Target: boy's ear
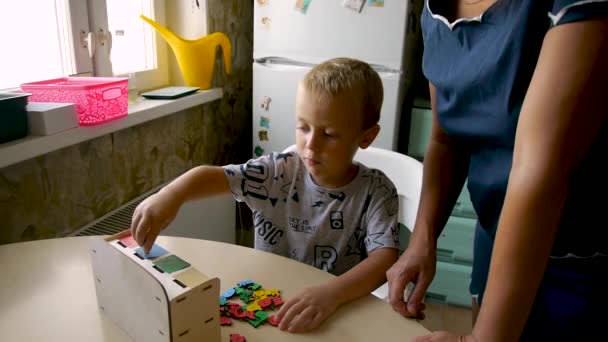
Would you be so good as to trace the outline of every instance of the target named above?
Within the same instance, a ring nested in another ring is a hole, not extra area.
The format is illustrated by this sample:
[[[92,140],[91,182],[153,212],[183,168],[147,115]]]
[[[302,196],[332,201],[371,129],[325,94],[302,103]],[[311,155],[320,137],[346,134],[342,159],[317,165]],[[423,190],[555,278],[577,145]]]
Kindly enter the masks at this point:
[[[370,146],[375,139],[379,133],[380,129],[380,125],[376,124],[363,132],[362,138],[359,145],[360,148],[364,149]]]

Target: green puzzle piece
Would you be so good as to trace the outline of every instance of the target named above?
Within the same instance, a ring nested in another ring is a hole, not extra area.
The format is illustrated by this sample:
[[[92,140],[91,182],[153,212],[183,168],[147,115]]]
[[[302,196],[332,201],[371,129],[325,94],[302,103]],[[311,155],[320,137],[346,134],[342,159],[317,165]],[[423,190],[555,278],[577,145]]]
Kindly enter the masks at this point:
[[[261,288],[262,286],[256,283],[253,283],[253,284],[249,286],[251,290],[255,291]]]
[[[154,264],[167,273],[172,273],[186,268],[190,266],[190,264],[175,255],[170,255],[166,257],[155,261],[154,260]]]
[[[247,318],[248,323],[249,323],[254,327],[256,328],[263,323],[263,320],[259,319],[254,320],[248,319]]]
[[[243,301],[247,303],[250,301],[250,298],[253,293],[253,291],[249,290],[243,290],[243,291],[239,296],[239,298]]]
[[[258,320],[266,321],[268,318],[268,313],[264,311],[257,311],[255,314]]]

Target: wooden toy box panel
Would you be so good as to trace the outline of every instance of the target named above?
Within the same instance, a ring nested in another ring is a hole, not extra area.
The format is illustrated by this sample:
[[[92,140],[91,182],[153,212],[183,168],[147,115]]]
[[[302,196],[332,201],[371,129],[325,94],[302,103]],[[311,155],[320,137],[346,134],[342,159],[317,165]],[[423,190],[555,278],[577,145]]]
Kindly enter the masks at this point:
[[[220,282],[218,278],[209,278],[191,266],[173,273],[165,272],[155,264],[156,260],[168,257],[172,254],[165,255],[154,260],[142,258],[135,253],[137,246],[132,243],[124,243],[128,238],[132,242],[129,231],[124,231],[113,236],[92,238],[90,252],[97,298],[99,309],[136,341],[161,342],[220,341],[220,326],[218,304]]]

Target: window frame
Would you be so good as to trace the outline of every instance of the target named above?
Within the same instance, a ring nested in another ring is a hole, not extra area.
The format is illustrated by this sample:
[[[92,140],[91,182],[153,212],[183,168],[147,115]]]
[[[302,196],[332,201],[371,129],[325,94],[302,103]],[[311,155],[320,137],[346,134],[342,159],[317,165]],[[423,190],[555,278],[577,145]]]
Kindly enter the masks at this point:
[[[155,46],[155,55],[156,69],[118,75],[110,74],[111,64],[107,54],[101,58],[98,50],[103,48],[98,43],[92,57],[89,51],[89,42],[87,38],[90,32],[95,32],[90,28],[102,29],[109,33],[106,5],[105,0],[58,0],[59,8],[67,13],[61,15],[61,20],[67,22],[67,29],[61,32],[69,49],[66,49],[67,54],[62,62],[70,76],[95,76],[118,77],[129,77],[131,82],[136,84],[130,84],[130,88],[135,88],[139,91],[143,91],[160,88],[169,84],[169,74],[168,45],[152,28]],[[165,25],[166,17],[165,0],[153,0],[154,20]],[[21,91],[18,84],[13,87],[0,90],[6,92]]]
[[[136,82],[134,87],[132,83],[129,88],[136,88],[140,91],[158,88],[169,85],[168,47],[166,42],[153,30],[154,43],[156,48],[155,55],[156,68],[150,70],[135,72],[130,74],[114,75],[112,71],[111,63],[107,52],[102,50],[106,46],[97,45],[92,58],[92,70],[94,76],[130,77],[130,82]],[[86,0],[89,30],[98,33],[102,30],[107,33],[112,34],[109,30],[106,0]],[[164,25],[166,15],[165,0],[152,0],[154,20]],[[85,3],[83,0],[69,0],[71,3],[76,2]]]
[[[71,47],[71,52],[75,65],[74,71],[76,75],[81,74],[93,74],[93,63],[88,51],[88,46],[86,41],[86,37],[89,31],[89,20],[87,6],[87,2],[80,0],[67,0],[69,25],[71,28],[71,36],[69,40]]]

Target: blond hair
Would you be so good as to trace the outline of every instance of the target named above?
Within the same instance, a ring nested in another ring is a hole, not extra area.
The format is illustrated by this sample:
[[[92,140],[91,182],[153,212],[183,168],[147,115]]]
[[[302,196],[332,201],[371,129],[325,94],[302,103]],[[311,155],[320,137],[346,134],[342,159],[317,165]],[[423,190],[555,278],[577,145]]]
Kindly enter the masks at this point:
[[[348,58],[334,58],[317,65],[307,73],[303,81],[303,85],[307,91],[326,100],[334,96],[354,92],[353,101],[359,101],[363,110],[363,128],[367,129],[377,124],[379,120],[381,108],[383,100],[383,88],[381,80],[377,72],[368,64],[359,60]]]

